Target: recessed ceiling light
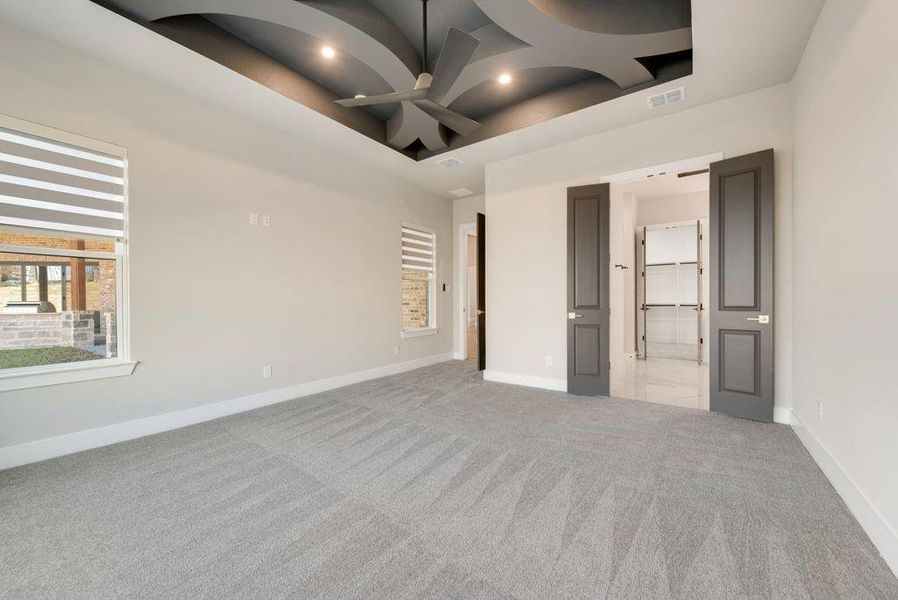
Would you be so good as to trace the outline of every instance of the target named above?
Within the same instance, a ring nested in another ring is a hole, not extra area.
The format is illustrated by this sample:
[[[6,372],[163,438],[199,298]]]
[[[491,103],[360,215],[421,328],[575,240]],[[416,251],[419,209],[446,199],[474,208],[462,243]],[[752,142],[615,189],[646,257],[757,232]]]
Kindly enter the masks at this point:
[[[321,54],[326,58],[334,58],[336,54],[335,49],[329,46],[324,46],[321,50]]]
[[[506,85],[512,82],[512,76],[508,73],[501,73],[498,78],[498,82],[503,85]]]

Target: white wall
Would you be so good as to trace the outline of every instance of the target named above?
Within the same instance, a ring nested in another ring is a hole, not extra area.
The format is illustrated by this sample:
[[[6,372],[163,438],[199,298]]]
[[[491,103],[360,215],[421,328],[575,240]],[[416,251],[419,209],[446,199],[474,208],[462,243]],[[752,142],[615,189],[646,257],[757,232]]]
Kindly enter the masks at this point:
[[[133,376],[0,394],[0,447],[102,426],[413,359],[451,352],[453,315],[449,292],[437,294],[439,335],[400,340],[400,224],[403,220],[435,227],[439,240],[438,281],[452,281],[452,203],[253,121],[189,97],[40,38],[0,24],[0,113],[120,144],[128,149],[130,169],[130,219],[132,356],[140,362]],[[247,225],[250,210],[272,215],[271,229]],[[273,378],[261,379],[262,365],[273,365]],[[394,356],[394,345],[401,345],[400,356]]]
[[[709,218],[709,191],[704,191],[659,198],[637,198],[637,226],[643,226],[685,221],[693,221]]]
[[[612,185],[610,192],[609,218],[610,222],[610,263],[609,286],[611,315],[609,331],[612,368],[615,368],[626,359],[634,357],[636,352],[635,329],[636,275],[638,271],[635,250],[635,235],[637,204],[636,196],[631,192],[627,192],[623,186]],[[624,265],[626,269],[619,269],[614,265]]]
[[[477,213],[485,213],[485,203],[484,194],[453,200],[452,205],[452,226],[453,236],[456,242],[453,260],[454,287],[453,300],[453,312],[456,316],[453,338],[453,346],[456,358],[465,358],[465,336],[464,319],[457,318],[465,304],[465,281],[466,277],[463,253],[464,246],[458,243],[460,227],[468,224],[476,223]]]
[[[794,166],[794,295],[795,309],[794,410],[800,423],[799,434],[898,575],[898,379],[894,373],[898,361],[898,317],[898,263],[895,251],[895,236],[898,231],[898,180],[894,177],[898,156],[898,80],[894,60],[898,50],[898,4],[893,0],[831,0],[826,3],[793,84]],[[818,403],[823,404],[823,420],[818,419]]]
[[[489,225],[487,285],[489,316],[487,323],[488,350],[487,362],[488,376],[555,387],[566,386],[566,187],[598,182],[601,176],[720,151],[731,157],[769,148],[775,149],[776,187],[776,405],[788,406],[791,401],[791,131],[789,120],[788,86],[778,86],[592,136],[486,166],[486,212]],[[545,355],[553,356],[553,366],[546,366]]]

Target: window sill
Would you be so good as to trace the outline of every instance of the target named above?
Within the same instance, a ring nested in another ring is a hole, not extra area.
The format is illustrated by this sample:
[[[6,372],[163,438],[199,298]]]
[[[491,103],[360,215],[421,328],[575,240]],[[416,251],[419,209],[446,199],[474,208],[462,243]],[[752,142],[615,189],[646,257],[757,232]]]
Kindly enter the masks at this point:
[[[400,336],[404,339],[414,338],[432,335],[435,335],[439,333],[439,328],[434,327],[430,328],[425,328],[402,331]]]
[[[0,392],[48,386],[67,383],[132,375],[137,362],[114,359],[104,359],[87,363],[50,365],[37,367],[27,367],[16,369],[10,369],[0,373]]]

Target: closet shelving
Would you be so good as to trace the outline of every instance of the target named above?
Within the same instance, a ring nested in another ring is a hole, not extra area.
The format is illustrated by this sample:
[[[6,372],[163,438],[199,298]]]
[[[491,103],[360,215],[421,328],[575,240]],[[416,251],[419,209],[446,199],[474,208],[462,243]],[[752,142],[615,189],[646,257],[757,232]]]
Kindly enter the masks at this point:
[[[641,335],[637,340],[640,357],[688,359],[702,361],[702,342],[701,321],[702,305],[701,222],[695,222],[691,224],[644,227],[641,233],[641,284],[637,298],[637,315],[641,315]]]

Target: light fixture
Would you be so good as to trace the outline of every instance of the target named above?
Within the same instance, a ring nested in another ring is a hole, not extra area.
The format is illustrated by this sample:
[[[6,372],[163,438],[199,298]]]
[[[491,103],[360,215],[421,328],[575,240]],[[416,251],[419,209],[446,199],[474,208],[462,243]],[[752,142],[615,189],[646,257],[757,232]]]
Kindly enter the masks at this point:
[[[498,78],[498,82],[503,85],[506,85],[512,82],[512,76],[508,73],[501,73]]]
[[[335,57],[336,53],[333,47],[327,46],[321,47],[321,54],[326,58],[330,59]]]
[[[367,96],[363,94],[357,94],[353,97],[356,99],[366,98]]]

